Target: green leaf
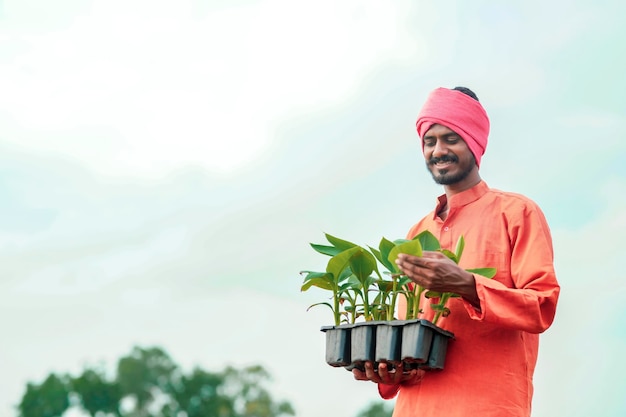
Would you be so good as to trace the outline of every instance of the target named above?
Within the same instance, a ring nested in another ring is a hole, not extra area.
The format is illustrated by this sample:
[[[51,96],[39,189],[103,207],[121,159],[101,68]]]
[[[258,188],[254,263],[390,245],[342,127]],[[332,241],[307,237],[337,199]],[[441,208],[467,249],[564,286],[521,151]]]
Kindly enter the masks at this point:
[[[326,302],[319,302],[321,303],[316,303],[309,306],[306,311],[308,311],[313,307],[320,305],[324,305],[328,306],[331,310],[332,311],[334,311],[333,308],[330,303]]]
[[[358,292],[360,292],[360,291],[362,287],[362,283],[358,280],[356,276],[352,275],[351,275],[348,280],[339,287],[339,293],[343,293],[349,290],[354,290]]]
[[[326,274],[326,272],[321,272],[304,270],[299,272],[301,273],[299,274],[307,274],[305,278],[303,279],[306,279],[310,277],[311,276],[321,276]]]
[[[339,249],[333,246],[329,246],[310,243],[311,247],[318,252],[325,255],[333,256],[341,252],[341,249]]]
[[[389,260],[389,254],[392,249],[396,246],[396,244],[383,237],[379,244],[380,255],[381,254],[380,262],[390,271],[395,270],[395,264],[392,264]]]
[[[442,253],[447,257],[453,261],[458,264],[458,259],[454,253],[447,249],[441,249],[441,253]]]
[[[361,286],[362,284],[356,276],[352,274],[350,274],[350,275],[348,278],[346,283],[348,284],[357,286]]]
[[[325,235],[328,241],[335,247],[343,251],[354,247],[358,245],[353,243],[336,237],[326,233]]]
[[[383,271],[383,274],[391,273],[389,271],[391,271],[391,266],[386,258],[383,258],[383,256],[380,251],[370,246],[368,246],[371,252],[379,263],[380,262],[387,270],[387,271]],[[378,267],[376,267],[376,269],[379,276],[381,272],[378,272]]]
[[[398,287],[402,288],[403,287],[408,285],[409,284],[410,284],[414,282],[409,278],[405,276],[402,276],[398,281]]]
[[[337,283],[340,283],[351,277],[354,277],[355,279],[357,278],[353,276],[352,272],[349,267],[344,269],[337,280]]]
[[[412,240],[397,245],[393,247],[388,256],[388,260],[394,267],[395,271],[398,271],[398,269],[395,265],[395,261],[400,253],[412,255],[417,256],[422,256],[422,248],[421,244],[419,240]]]
[[[306,271],[300,271],[300,274],[306,274],[306,275],[303,280],[303,282],[305,282],[313,278],[321,278],[326,276],[329,274],[326,272]],[[331,278],[333,277],[328,277]]]
[[[326,290],[333,291],[334,287],[332,280],[332,275],[331,277],[329,273],[321,277],[312,277],[305,280],[301,287],[301,291],[306,291],[313,286],[319,288]]]
[[[397,245],[411,241],[410,239],[395,239],[393,242],[394,245]]]
[[[348,266],[351,258],[354,254],[363,249],[359,247],[352,247],[352,248],[345,250],[338,254],[332,257],[329,261],[327,265],[326,272],[333,274],[333,276],[339,278]]]
[[[434,291],[429,290],[425,293],[425,297],[428,298],[437,298],[441,297],[442,293]]]
[[[306,274],[308,275],[309,274],[321,273],[319,272],[310,271],[306,270],[301,270],[303,271],[299,271],[300,276],[301,275]],[[323,274],[322,272],[321,274]]]
[[[443,317],[447,317],[450,313],[450,309],[440,304],[431,304],[431,308],[435,311],[440,312]]]
[[[383,263],[383,259],[380,251],[368,245],[368,247],[371,253],[374,255],[376,259],[382,263]]]
[[[464,249],[465,243],[464,237],[461,235],[458,240],[457,243],[455,251],[456,259],[457,259],[457,263],[459,262]]]
[[[377,280],[376,283],[379,289],[384,292],[388,292],[392,291],[393,287],[393,282],[384,280]]]
[[[475,268],[473,269],[466,269],[467,272],[474,273],[483,276],[487,278],[493,278],[496,274],[498,269],[494,268]]]
[[[436,251],[441,249],[440,243],[436,237],[429,231],[425,230],[414,237],[413,240],[418,240],[422,246],[422,250],[427,251]]]
[[[352,271],[357,278],[364,284],[366,280],[372,273],[377,267],[376,260],[372,254],[361,248],[361,250],[356,251],[350,258],[349,264]]]

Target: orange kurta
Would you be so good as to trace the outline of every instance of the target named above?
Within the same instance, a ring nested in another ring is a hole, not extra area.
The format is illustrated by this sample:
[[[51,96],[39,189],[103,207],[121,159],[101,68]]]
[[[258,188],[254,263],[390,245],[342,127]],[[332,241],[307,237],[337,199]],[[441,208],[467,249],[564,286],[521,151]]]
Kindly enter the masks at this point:
[[[553,320],[560,289],[554,273],[551,234],[543,213],[535,203],[524,196],[491,189],[482,181],[470,189],[452,196],[448,201],[449,213],[444,222],[435,214],[446,202],[446,195],[439,197],[439,207],[410,229],[408,237],[412,238],[421,231],[428,230],[438,237],[443,248],[454,250],[458,238],[463,234],[466,244],[459,266],[465,268],[496,267],[498,272],[492,280],[475,275],[480,305],[479,311],[460,298],[451,299],[448,305],[452,313],[438,322],[439,326],[454,333],[456,339],[449,342],[444,371],[427,371],[421,382],[413,386],[394,386],[378,385],[382,398],[393,398],[399,391],[393,417],[448,417],[472,416],[491,417],[529,417],[533,390],[532,379],[538,352],[538,335],[549,327]],[[432,310],[426,307],[425,318],[432,319]],[[427,306],[429,302],[423,301],[421,306]]]

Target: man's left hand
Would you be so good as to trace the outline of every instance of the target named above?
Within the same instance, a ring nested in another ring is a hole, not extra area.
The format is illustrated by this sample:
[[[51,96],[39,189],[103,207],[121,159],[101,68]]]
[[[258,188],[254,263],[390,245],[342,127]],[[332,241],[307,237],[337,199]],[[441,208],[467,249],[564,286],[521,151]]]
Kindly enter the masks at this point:
[[[418,285],[429,290],[440,292],[451,292],[460,295],[474,305],[480,305],[479,299],[476,291],[475,280],[474,276],[457,265],[456,263],[440,252],[432,251],[424,251],[421,257],[414,256],[406,254],[399,254],[396,263],[403,273]]]

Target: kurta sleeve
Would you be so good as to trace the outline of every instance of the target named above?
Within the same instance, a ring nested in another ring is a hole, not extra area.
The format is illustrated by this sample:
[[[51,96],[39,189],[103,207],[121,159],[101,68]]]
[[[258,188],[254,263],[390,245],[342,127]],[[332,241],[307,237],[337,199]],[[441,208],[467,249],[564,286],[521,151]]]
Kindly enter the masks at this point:
[[[540,333],[546,330],[553,322],[560,290],[553,266],[553,251],[550,231],[546,220],[538,206],[531,202],[527,202],[522,209],[507,218],[511,253],[510,273],[514,288],[510,288],[498,281],[475,275],[476,288],[480,303],[480,310],[475,309],[469,302],[464,301],[465,308],[472,319],[491,323],[532,333]]]
[[[388,400],[393,399],[397,394],[399,390],[400,386],[401,385],[399,385],[378,384],[378,390],[380,395],[383,399]]]

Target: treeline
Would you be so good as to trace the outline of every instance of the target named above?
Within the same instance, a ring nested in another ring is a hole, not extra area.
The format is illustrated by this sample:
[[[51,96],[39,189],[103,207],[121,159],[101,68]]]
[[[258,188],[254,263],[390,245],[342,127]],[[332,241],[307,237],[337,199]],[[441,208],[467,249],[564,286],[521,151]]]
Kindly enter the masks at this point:
[[[87,368],[78,376],[50,373],[41,384],[28,383],[24,394],[17,408],[20,417],[59,417],[70,408],[82,410],[86,415],[94,417],[281,417],[296,415],[293,406],[288,401],[276,401],[267,389],[266,384],[271,377],[262,366],[253,366],[240,369],[229,367],[220,372],[209,372],[197,367],[189,373],[184,373],[165,351],[158,347],[146,348],[135,347],[128,356],[119,359],[114,376],[108,377],[103,369]]]

